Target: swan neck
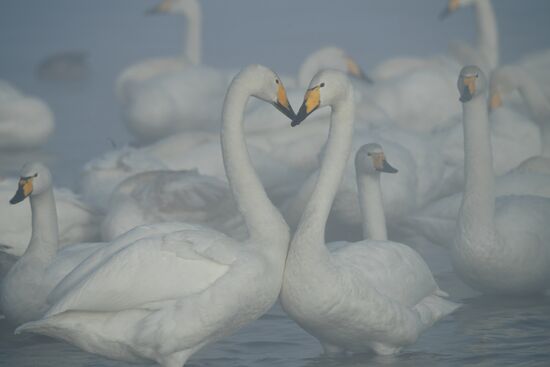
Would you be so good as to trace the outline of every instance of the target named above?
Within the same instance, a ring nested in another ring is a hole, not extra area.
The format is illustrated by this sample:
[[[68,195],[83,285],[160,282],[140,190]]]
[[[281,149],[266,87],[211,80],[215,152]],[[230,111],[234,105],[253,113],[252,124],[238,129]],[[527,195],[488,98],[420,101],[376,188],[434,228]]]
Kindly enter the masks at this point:
[[[32,233],[30,242],[24,256],[30,254],[39,254],[39,257],[45,261],[54,257],[58,248],[58,228],[56,207],[52,188],[49,189],[39,194],[30,196],[30,201],[32,216]]]
[[[293,239],[307,238],[309,243],[320,245],[326,250],[325,244],[325,227],[331,207],[344,173],[350,153],[353,130],[353,122],[354,112],[352,92],[350,90],[345,97],[332,106],[331,122],[327,144],[324,156],[314,190],[307,204]]]
[[[202,17],[201,10],[197,7],[196,11],[184,13],[186,22],[184,42],[184,58],[189,61],[193,65],[200,65],[202,61],[202,44],[201,40],[202,34]]]
[[[477,0],[474,4],[476,16],[477,42],[478,51],[483,55],[490,68],[491,72],[499,65],[498,27],[495,14],[490,0]]]
[[[251,90],[247,86],[246,80],[240,80],[237,75],[229,88],[224,101],[221,137],[222,154],[226,173],[233,195],[244,218],[251,239],[268,239],[272,242],[276,238],[280,238],[284,233],[288,233],[288,226],[278,211],[270,201],[252,165],[248,152],[244,136],[243,117],[247,102],[251,94]]]
[[[495,201],[494,196],[494,180],[491,145],[489,131],[488,113],[485,98],[480,95],[469,102],[463,104],[463,111],[465,168],[465,189],[459,216],[459,226],[462,233],[466,233],[476,238],[480,237],[478,231],[495,231],[493,222]]]
[[[380,173],[365,174],[356,170],[357,183],[362,219],[363,238],[375,240],[387,240],[387,231],[383,204],[383,200],[380,183]]]

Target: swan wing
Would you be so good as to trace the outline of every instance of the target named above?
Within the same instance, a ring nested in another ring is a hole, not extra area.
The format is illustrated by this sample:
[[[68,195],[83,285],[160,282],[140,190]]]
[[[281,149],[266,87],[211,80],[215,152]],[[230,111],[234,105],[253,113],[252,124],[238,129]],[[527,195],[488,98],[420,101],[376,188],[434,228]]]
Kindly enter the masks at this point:
[[[70,290],[47,312],[46,316],[52,316],[67,311],[93,311],[114,312],[129,309],[155,309],[161,304],[199,293],[207,289],[221,277],[228,272],[236,258],[232,249],[235,242],[222,234],[204,229],[195,228],[164,235],[160,234],[143,238],[123,248],[111,256],[98,267],[84,277]]]

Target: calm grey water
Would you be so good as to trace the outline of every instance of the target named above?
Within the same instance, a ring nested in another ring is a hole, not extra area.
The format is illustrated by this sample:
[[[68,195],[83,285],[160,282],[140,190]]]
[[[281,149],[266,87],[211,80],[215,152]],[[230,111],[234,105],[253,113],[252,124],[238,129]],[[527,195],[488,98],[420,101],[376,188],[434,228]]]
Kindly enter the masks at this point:
[[[115,78],[125,67],[148,56],[174,55],[179,51],[182,26],[177,18],[169,17],[144,17],[142,12],[157,2],[152,0],[2,0],[0,15],[0,78],[10,81],[27,93],[39,96],[49,104],[56,116],[57,131],[43,151],[18,155],[0,154],[0,174],[14,173],[27,159],[45,160],[53,169],[57,185],[72,187],[83,163],[113,147],[109,139],[121,146],[131,140],[121,123],[112,90]],[[447,0],[345,0],[288,0],[268,1],[246,0],[204,0],[204,62],[209,65],[234,69],[253,62],[263,63],[280,72],[295,73],[304,57],[319,47],[332,44],[346,48],[366,70],[389,57],[403,55],[429,55],[446,52],[449,39],[472,39],[474,26],[471,10],[462,11],[442,24],[436,17]],[[466,287],[450,272],[445,251],[428,248],[421,251],[434,271],[441,287],[465,306],[424,334],[416,344],[404,350],[399,356],[388,358],[365,355],[334,359],[323,358],[319,344],[286,317],[278,305],[267,314],[231,337],[207,348],[191,358],[190,366],[320,366],[550,366],[550,298],[508,300],[481,297]],[[550,47],[550,2],[546,0],[494,0],[500,27],[503,63],[516,61],[523,54]],[[126,364],[100,358],[51,339],[25,335],[13,336],[11,328],[0,320],[0,366],[122,366]],[[88,52],[89,76],[80,82],[53,84],[36,80],[34,68],[49,55],[65,50],[82,50]]]

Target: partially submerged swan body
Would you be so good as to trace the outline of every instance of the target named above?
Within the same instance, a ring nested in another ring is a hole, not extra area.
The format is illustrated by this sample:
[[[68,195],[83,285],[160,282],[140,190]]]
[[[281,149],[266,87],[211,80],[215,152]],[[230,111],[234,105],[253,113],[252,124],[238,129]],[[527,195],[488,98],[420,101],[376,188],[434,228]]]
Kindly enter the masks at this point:
[[[23,94],[7,82],[0,80],[0,151],[17,151],[34,149],[44,145],[53,132],[55,126],[53,114],[51,110],[44,102],[39,99],[29,96]]]
[[[546,219],[550,217],[550,198],[534,195],[511,195],[495,198],[495,179],[492,170],[492,161],[490,137],[488,130],[487,102],[484,95],[488,87],[482,71],[474,66],[467,66],[461,71],[458,83],[458,87],[463,105],[465,168],[464,194],[457,220],[457,227],[451,253],[455,271],[468,285],[485,293],[514,295],[545,292],[550,286],[550,229]]]
[[[181,367],[194,352],[234,332],[264,314],[278,298],[289,241],[289,230],[281,215],[269,200],[251,164],[245,142],[243,124],[244,109],[250,97],[254,96],[272,104],[289,117],[294,117],[281,82],[273,71],[258,65],[251,65],[237,75],[229,88],[224,105],[221,137],[224,162],[232,192],[246,223],[250,237],[243,242],[232,239],[219,232],[197,226],[163,235],[144,238],[126,246],[109,246],[91,256],[58,285],[51,294],[55,302],[42,319],[22,325],[17,331],[34,332],[65,340],[87,351],[115,359],[133,362],[155,362],[167,367]]]
[[[325,106],[332,106],[332,120],[330,133],[321,168],[315,187],[290,245],[281,293],[281,303],[285,311],[301,326],[320,341],[326,353],[336,353],[346,351],[364,352],[371,349],[380,354],[392,354],[398,352],[401,347],[413,343],[421,332],[425,330],[442,317],[452,312],[458,305],[441,298],[445,295],[437,286],[429,269],[420,256],[407,246],[385,240],[366,240],[354,243],[337,243],[331,252],[324,243],[325,227],[334,196],[344,171],[352,140],[354,112],[352,87],[344,75],[335,71],[325,71],[316,75],[312,81],[294,125],[318,108]],[[364,152],[370,162],[368,166],[380,170],[390,170],[381,149]],[[376,238],[385,238],[385,229],[380,231],[369,228],[368,232]],[[367,201],[373,195],[363,193],[364,205],[378,205]],[[386,223],[371,218],[370,225],[380,227]],[[379,183],[371,186],[371,190],[379,190]],[[358,172],[362,172],[364,165],[358,164]],[[379,219],[384,213],[376,213]],[[365,212],[367,216],[373,213]]]
[[[130,177],[121,183],[111,196],[109,208],[101,226],[102,237],[104,241],[109,241],[133,228],[143,224],[166,222],[182,222],[202,225],[219,231],[238,240],[244,240],[247,236],[246,226],[226,183],[215,178],[199,174],[196,170],[186,171],[175,171],[165,170],[144,172]]]

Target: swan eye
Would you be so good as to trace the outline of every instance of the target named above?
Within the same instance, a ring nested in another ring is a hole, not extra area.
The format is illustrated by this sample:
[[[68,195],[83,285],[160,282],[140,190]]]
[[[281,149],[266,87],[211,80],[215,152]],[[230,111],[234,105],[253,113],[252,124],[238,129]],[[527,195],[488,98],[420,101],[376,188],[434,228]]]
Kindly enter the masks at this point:
[[[320,86],[321,88],[325,86],[325,83],[324,82],[320,84]]]
[[[275,80],[276,84],[279,84],[279,80],[277,79]]]
[[[479,74],[476,73],[475,76],[477,79],[479,76]]]
[[[31,177],[37,177],[38,175],[38,173],[36,173]]]

